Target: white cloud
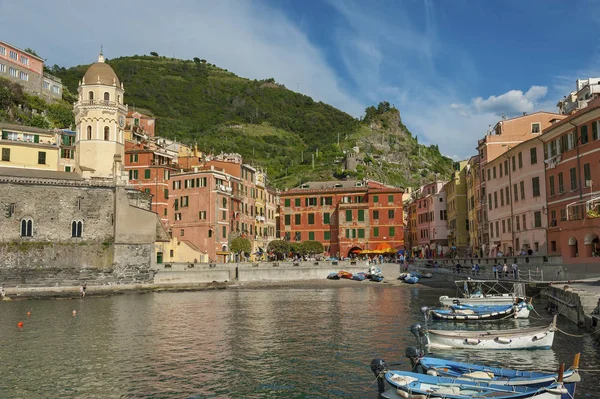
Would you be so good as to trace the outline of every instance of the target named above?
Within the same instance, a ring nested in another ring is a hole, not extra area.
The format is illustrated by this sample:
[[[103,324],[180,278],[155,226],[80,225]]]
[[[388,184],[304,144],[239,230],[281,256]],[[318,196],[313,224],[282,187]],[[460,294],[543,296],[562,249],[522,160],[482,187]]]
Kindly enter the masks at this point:
[[[486,99],[479,97],[475,98],[472,102],[473,108],[477,113],[484,113],[488,112],[499,115],[503,113],[507,115],[512,115],[524,112],[532,112],[536,107],[536,103],[546,95],[548,90],[546,86],[532,86],[525,94],[520,90],[511,90],[498,96],[491,96]]]
[[[94,62],[102,43],[107,57],[112,58],[124,55],[157,53],[187,59],[199,57],[244,77],[259,79],[272,77],[293,91],[297,89],[319,101],[324,101],[357,116],[363,113],[364,105],[350,95],[336,73],[328,64],[321,50],[308,40],[306,35],[280,11],[256,2],[225,0],[167,2],[156,0],[134,0],[130,1],[106,0],[101,3],[83,0],[75,5],[70,0],[44,1],[22,0],[11,2],[0,2],[0,13],[3,17],[3,39],[20,47],[32,47],[51,64],[55,63],[64,66]],[[22,29],[20,16],[26,14],[33,29]],[[69,21],[69,23],[56,25],[56,21]]]

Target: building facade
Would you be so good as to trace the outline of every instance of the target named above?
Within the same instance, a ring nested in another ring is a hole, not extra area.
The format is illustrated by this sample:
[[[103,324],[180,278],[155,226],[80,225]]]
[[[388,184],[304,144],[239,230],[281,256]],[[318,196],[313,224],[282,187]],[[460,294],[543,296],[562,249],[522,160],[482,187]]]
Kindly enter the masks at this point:
[[[53,131],[31,127],[0,123],[0,128],[2,132],[0,140],[0,150],[2,155],[0,159],[0,167],[33,169],[55,171],[57,170],[59,162],[59,145],[57,133]]]
[[[510,148],[522,142],[540,136],[542,131],[553,123],[566,117],[563,115],[546,112],[538,112],[531,114],[525,114],[522,116],[508,119],[504,118],[495,124],[493,128],[491,126],[484,138],[478,140],[477,150],[478,150],[480,174],[480,190],[482,221],[477,228],[481,231],[480,253],[486,254],[490,252],[491,232],[489,229],[489,221],[486,221],[485,209],[489,208],[489,204],[485,204],[489,195],[489,191],[487,188],[487,182],[493,173],[492,169],[487,167],[487,163],[492,161],[503,154]]]
[[[487,170],[491,171],[487,181],[488,196],[487,201],[491,245],[488,255],[493,257],[501,253],[505,255],[515,255],[532,253],[541,254],[547,254],[546,233],[547,225],[546,214],[546,198],[542,142],[537,139],[530,139],[507,149],[508,151],[487,164]]]
[[[27,91],[50,100],[62,98],[62,84],[60,79],[50,74],[44,72],[44,60],[37,56],[26,51],[20,49],[6,42],[0,41],[0,77],[2,77],[20,84]]]
[[[447,225],[447,235],[449,248],[453,255],[463,256],[467,255],[469,236],[469,230],[467,214],[467,194],[466,171],[467,161],[460,161],[454,163],[454,171],[449,181],[443,186],[446,193],[447,211],[447,216],[448,220]]]
[[[548,254],[562,254],[564,264],[570,266],[569,271],[585,272],[589,267],[597,267],[599,263],[600,249],[600,165],[599,161],[600,147],[600,100],[597,99],[589,103],[587,107],[563,120],[545,129],[540,139],[544,144],[545,172],[547,192],[548,245]]]
[[[482,240],[481,233],[481,229],[479,229],[479,224],[482,223],[481,217],[480,194],[481,185],[480,181],[479,156],[477,155],[471,157],[468,162],[466,171],[467,189],[467,213],[469,228],[469,239],[467,253],[472,255],[483,256],[479,251]]]
[[[402,206],[402,197],[403,189],[390,187],[377,182],[349,180],[347,181],[309,182],[297,188],[280,193],[280,229],[283,240],[298,242],[312,240],[319,241],[324,245],[325,253],[333,257],[349,257],[364,250],[373,250],[384,247],[390,249],[390,254],[404,248],[404,228]]]

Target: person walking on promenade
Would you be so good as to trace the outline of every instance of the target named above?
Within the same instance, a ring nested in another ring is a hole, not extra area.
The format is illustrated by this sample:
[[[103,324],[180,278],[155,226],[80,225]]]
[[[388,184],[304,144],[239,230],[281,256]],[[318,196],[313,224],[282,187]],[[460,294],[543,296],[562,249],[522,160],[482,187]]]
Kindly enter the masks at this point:
[[[494,279],[498,279],[498,268],[496,264],[494,264],[493,267],[493,273]]]
[[[513,278],[516,280],[518,280],[518,266],[514,261],[512,264]]]
[[[508,279],[508,267],[507,263],[504,263],[502,271],[503,271],[504,278]]]

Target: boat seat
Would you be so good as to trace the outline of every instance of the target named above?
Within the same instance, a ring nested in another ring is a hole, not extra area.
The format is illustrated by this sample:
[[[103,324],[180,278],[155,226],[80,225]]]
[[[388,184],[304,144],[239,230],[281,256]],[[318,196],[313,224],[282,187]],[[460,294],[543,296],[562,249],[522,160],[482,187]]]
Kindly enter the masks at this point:
[[[493,379],[495,375],[491,372],[479,371],[473,371],[475,372],[466,373],[461,376],[464,377],[478,379]]]
[[[437,388],[433,391],[436,394],[440,394],[449,395],[447,394],[454,395],[461,395],[461,391],[460,387],[456,386],[445,386]]]
[[[418,379],[413,377],[407,376],[403,376],[395,374],[394,374],[390,379],[399,385],[404,386],[409,384],[415,381],[418,381]]]

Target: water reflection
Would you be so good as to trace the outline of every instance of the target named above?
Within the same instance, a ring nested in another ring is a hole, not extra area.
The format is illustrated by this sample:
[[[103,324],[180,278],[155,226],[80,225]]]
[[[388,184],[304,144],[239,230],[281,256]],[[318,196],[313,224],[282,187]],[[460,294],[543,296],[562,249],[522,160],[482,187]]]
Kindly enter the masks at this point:
[[[414,286],[390,287],[383,285],[357,283],[357,287],[232,290],[188,293],[169,293],[62,301],[20,301],[0,304],[0,363],[3,367],[0,382],[0,397],[129,398],[377,398],[369,365],[371,358],[379,357],[391,362],[404,360],[405,348],[416,343],[409,331],[410,324],[422,322],[421,307],[436,304],[438,296],[449,292]],[[439,351],[436,356],[472,362],[491,362],[531,369],[555,370],[561,361],[570,364],[574,351],[582,351],[582,368],[597,369],[600,363],[596,344],[589,336],[582,339],[556,334],[554,349],[538,351]],[[590,393],[600,388],[599,383],[585,375],[579,394]],[[545,325],[548,320],[521,320],[512,326]],[[581,334],[577,326],[561,321],[560,328],[572,334]],[[18,321],[25,321],[24,329],[15,328]],[[458,324],[446,324],[443,328],[460,328]],[[497,323],[490,323],[489,328],[500,328]],[[24,316],[29,309],[33,312],[31,317]]]

